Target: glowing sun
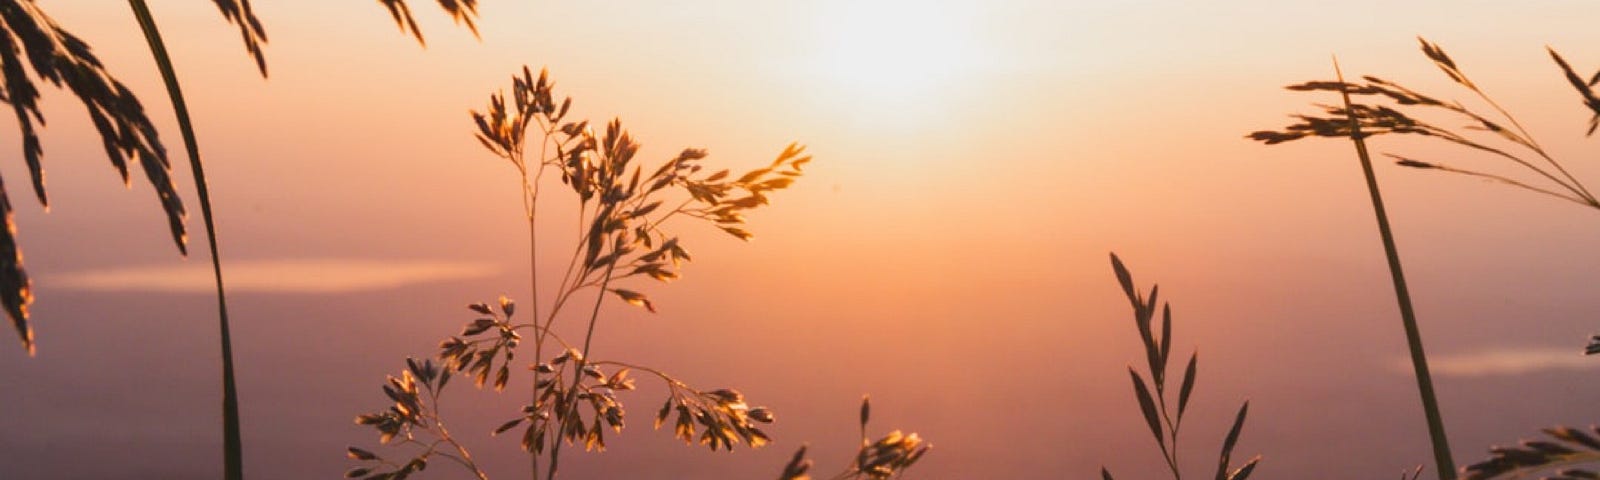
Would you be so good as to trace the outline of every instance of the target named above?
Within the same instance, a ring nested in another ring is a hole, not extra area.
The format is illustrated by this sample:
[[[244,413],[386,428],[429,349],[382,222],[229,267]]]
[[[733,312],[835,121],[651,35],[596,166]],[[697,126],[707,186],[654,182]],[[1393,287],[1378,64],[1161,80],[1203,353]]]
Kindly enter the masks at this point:
[[[815,51],[812,66],[815,72],[837,88],[856,97],[889,101],[919,99],[935,95],[944,89],[960,86],[966,74],[984,59],[978,40],[972,8],[933,1],[876,0],[828,3],[822,15],[818,17],[816,36],[819,46]]]

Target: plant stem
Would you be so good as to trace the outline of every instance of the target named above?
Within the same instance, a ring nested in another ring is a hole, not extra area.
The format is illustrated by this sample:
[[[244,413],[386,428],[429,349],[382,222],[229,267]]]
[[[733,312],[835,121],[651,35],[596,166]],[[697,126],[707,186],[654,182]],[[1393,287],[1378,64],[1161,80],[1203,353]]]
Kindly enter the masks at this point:
[[[149,9],[143,0],[128,0],[140,25],[161,73],[176,114],[195,180],[210,253],[217,298],[222,361],[224,462],[224,478],[228,480],[243,480],[242,445],[230,330],[222,272],[208,187],[192,124],[174,68]]]
[[[593,306],[581,352],[581,358],[574,364],[575,370],[573,383],[569,388],[568,399],[565,403],[570,406],[566,414],[558,416],[558,437],[551,454],[550,463],[547,478],[552,480],[556,477],[558,458],[563,443],[559,436],[564,434],[566,422],[573,421],[568,417],[579,414],[576,399],[581,385],[584,368],[588,365],[592,338],[598,319],[598,314],[606,294],[608,285],[615,267],[615,260],[608,265]]]
[[[1369,154],[1359,129],[1359,123],[1350,108],[1351,102],[1336,60],[1334,64],[1347,114],[1353,141],[1364,173],[1391,273],[1417,383],[1427,422],[1438,474],[1441,480],[1455,480],[1456,473],[1435,394],[1417,322],[1386,212],[1376,180]]]

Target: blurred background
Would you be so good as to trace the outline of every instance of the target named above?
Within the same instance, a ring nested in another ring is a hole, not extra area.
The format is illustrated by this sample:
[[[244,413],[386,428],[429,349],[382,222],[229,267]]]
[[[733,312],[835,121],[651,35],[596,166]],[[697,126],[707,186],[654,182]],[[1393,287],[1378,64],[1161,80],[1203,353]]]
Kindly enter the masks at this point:
[[[1437,96],[1478,106],[1419,53],[1416,35],[1438,43],[1579,178],[1600,186],[1582,104],[1543,49],[1555,46],[1582,74],[1600,66],[1600,6],[1591,2],[1280,2],[824,1],[775,4],[726,0],[630,2],[492,0],[481,3],[478,39],[426,1],[410,2],[428,42],[422,49],[374,2],[258,2],[271,76],[261,80],[236,35],[208,1],[152,1],[190,102],[213,191],[235,333],[247,472],[253,478],[335,478],[349,467],[345,445],[376,446],[376,433],[350,419],[388,405],[378,385],[473,318],[465,303],[529,297],[526,238],[515,170],[477,145],[469,115],[524,65],[546,67],[579,118],[622,118],[654,163],[696,146],[735,171],[763,166],[793,140],[816,156],[799,182],[751,217],[749,244],[697,223],[677,226],[695,260],[672,285],[638,280],[660,313],[607,301],[593,355],[656,366],[704,389],[735,387],[778,414],[771,447],[729,454],[684,446],[648,425],[664,391],[650,380],[625,397],[631,426],[601,454],[569,453],[563,475],[572,478],[773,478],[797,446],[809,443],[820,474],[845,469],[855,450],[860,395],[873,395],[875,436],[896,428],[919,432],[936,447],[911,473],[916,478],[1088,478],[1104,464],[1121,478],[1156,478],[1166,470],[1138,412],[1124,367],[1144,362],[1130,312],[1106,257],[1117,251],[1143,287],[1155,282],[1174,307],[1175,352],[1200,351],[1198,386],[1182,436],[1190,475],[1207,473],[1239,401],[1252,401],[1237,459],[1262,453],[1258,476],[1388,477],[1432,460],[1386,267],[1359,167],[1348,142],[1313,139],[1270,148],[1242,138],[1337,97],[1284,91],[1282,85],[1332,77],[1330,54],[1351,74],[1376,74]],[[220,470],[217,328],[198,214],[178,131],[149,52],[128,9],[97,2],[40,2],[61,25],[84,38],[113,72],[139,94],[164,136],[191,210],[192,258],[177,255],[149,185],[121,188],[75,98],[47,88],[43,137],[52,207],[48,215],[26,194],[14,119],[0,119],[0,150],[35,291],[36,359],[13,341],[0,342],[0,466],[8,479],[215,478]],[[1599,331],[1600,214],[1590,209],[1467,177],[1401,169],[1382,161],[1377,170],[1408,274],[1459,465],[1548,425],[1595,423],[1597,359],[1580,357],[1585,338]],[[515,438],[486,435],[525,401],[523,376],[502,395],[455,387],[443,406],[453,428],[498,479],[527,475]],[[1373,149],[1528,178],[1499,160],[1435,143],[1376,137]],[[565,253],[572,217],[550,213],[540,245]],[[556,187],[546,213],[572,205]],[[553,284],[562,272],[554,262],[538,273]],[[461,476],[440,463],[431,478]]]

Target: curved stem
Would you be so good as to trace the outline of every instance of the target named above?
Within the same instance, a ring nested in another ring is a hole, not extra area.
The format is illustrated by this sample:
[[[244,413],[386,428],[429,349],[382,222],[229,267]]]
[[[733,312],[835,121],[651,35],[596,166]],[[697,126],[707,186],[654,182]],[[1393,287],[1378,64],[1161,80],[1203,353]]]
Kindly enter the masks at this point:
[[[1508,112],[1490,97],[1473,85],[1470,89],[1504,117],[1521,133],[1522,137],[1528,142],[1530,149],[1537,153],[1553,166],[1571,183],[1571,188],[1575,189],[1590,205],[1597,205],[1595,197],[1574,177],[1560,164],[1550,157],[1521,124]]]
[[[224,284],[209,192],[196,138],[182,92],[174,68],[149,9],[144,0],[128,0],[158,65],[176,114],[194,177],[210,253],[218,307],[222,371],[223,396],[222,401],[224,451],[224,479],[229,480],[243,480],[242,443],[231,339]]]

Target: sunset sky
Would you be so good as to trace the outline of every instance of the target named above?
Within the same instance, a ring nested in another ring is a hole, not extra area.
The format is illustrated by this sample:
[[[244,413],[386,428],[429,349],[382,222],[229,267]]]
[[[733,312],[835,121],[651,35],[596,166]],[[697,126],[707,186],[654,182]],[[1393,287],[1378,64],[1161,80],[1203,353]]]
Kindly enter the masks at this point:
[[[1338,97],[1283,90],[1285,84],[1332,78],[1332,55],[1349,75],[1372,74],[1478,107],[1418,52],[1417,35],[1438,43],[1579,178],[1600,186],[1586,109],[1544,50],[1554,46],[1584,75],[1600,66],[1600,5],[1593,2],[972,1],[824,0],[806,2],[483,0],[475,37],[426,0],[410,0],[428,46],[399,31],[376,1],[258,1],[271,77],[262,80],[232,27],[204,0],[151,1],[189,100],[214,198],[235,333],[247,471],[252,478],[335,478],[347,468],[346,444],[377,448],[377,434],[349,419],[386,406],[380,382],[474,318],[463,304],[529,295],[527,238],[515,170],[474,141],[470,115],[524,66],[546,68],[580,119],[623,119],[651,167],[689,146],[709,149],[708,163],[740,170],[763,166],[793,141],[815,156],[804,177],[749,217],[750,243],[697,224],[677,227],[694,259],[673,284],[638,281],[660,313],[609,301],[597,334],[596,355],[656,366],[702,388],[734,387],[777,412],[773,446],[728,454],[683,446],[648,424],[663,391],[654,383],[625,397],[631,422],[605,453],[564,457],[563,478],[773,478],[798,445],[809,444],[820,474],[844,469],[854,452],[860,395],[873,395],[873,432],[915,431],[936,445],[912,478],[1092,478],[1103,464],[1123,478],[1159,478],[1166,470],[1140,416],[1125,371],[1144,355],[1106,254],[1116,251],[1144,287],[1156,281],[1175,312],[1174,351],[1200,350],[1199,382],[1183,438],[1190,475],[1208,474],[1234,408],[1249,398],[1252,410],[1236,458],[1262,453],[1262,477],[1384,478],[1430,461],[1428,441],[1369,200],[1350,143],[1317,138],[1269,148],[1243,138]],[[29,194],[14,119],[0,115],[0,161],[37,298],[32,310],[39,355],[0,340],[0,478],[215,478],[219,471],[217,328],[192,179],[159,74],[130,11],[119,2],[37,1],[139,96],[162,133],[190,210],[191,258],[180,258],[147,182],[122,189],[82,108],[67,92],[45,89],[43,145],[52,207],[47,214]],[[1585,338],[1599,332],[1600,212],[1489,182],[1380,164],[1376,165],[1435,370],[1444,415],[1459,465],[1549,425],[1595,423],[1597,359],[1579,356]],[[474,391],[459,384],[445,407],[495,478],[525,478],[526,460],[511,439],[486,435],[526,399]],[[1529,178],[1503,161],[1439,143],[1375,137],[1372,149]],[[543,224],[554,252],[572,248],[571,216],[550,215]],[[441,463],[429,478],[459,478]],[[539,278],[560,279],[554,263]]]

